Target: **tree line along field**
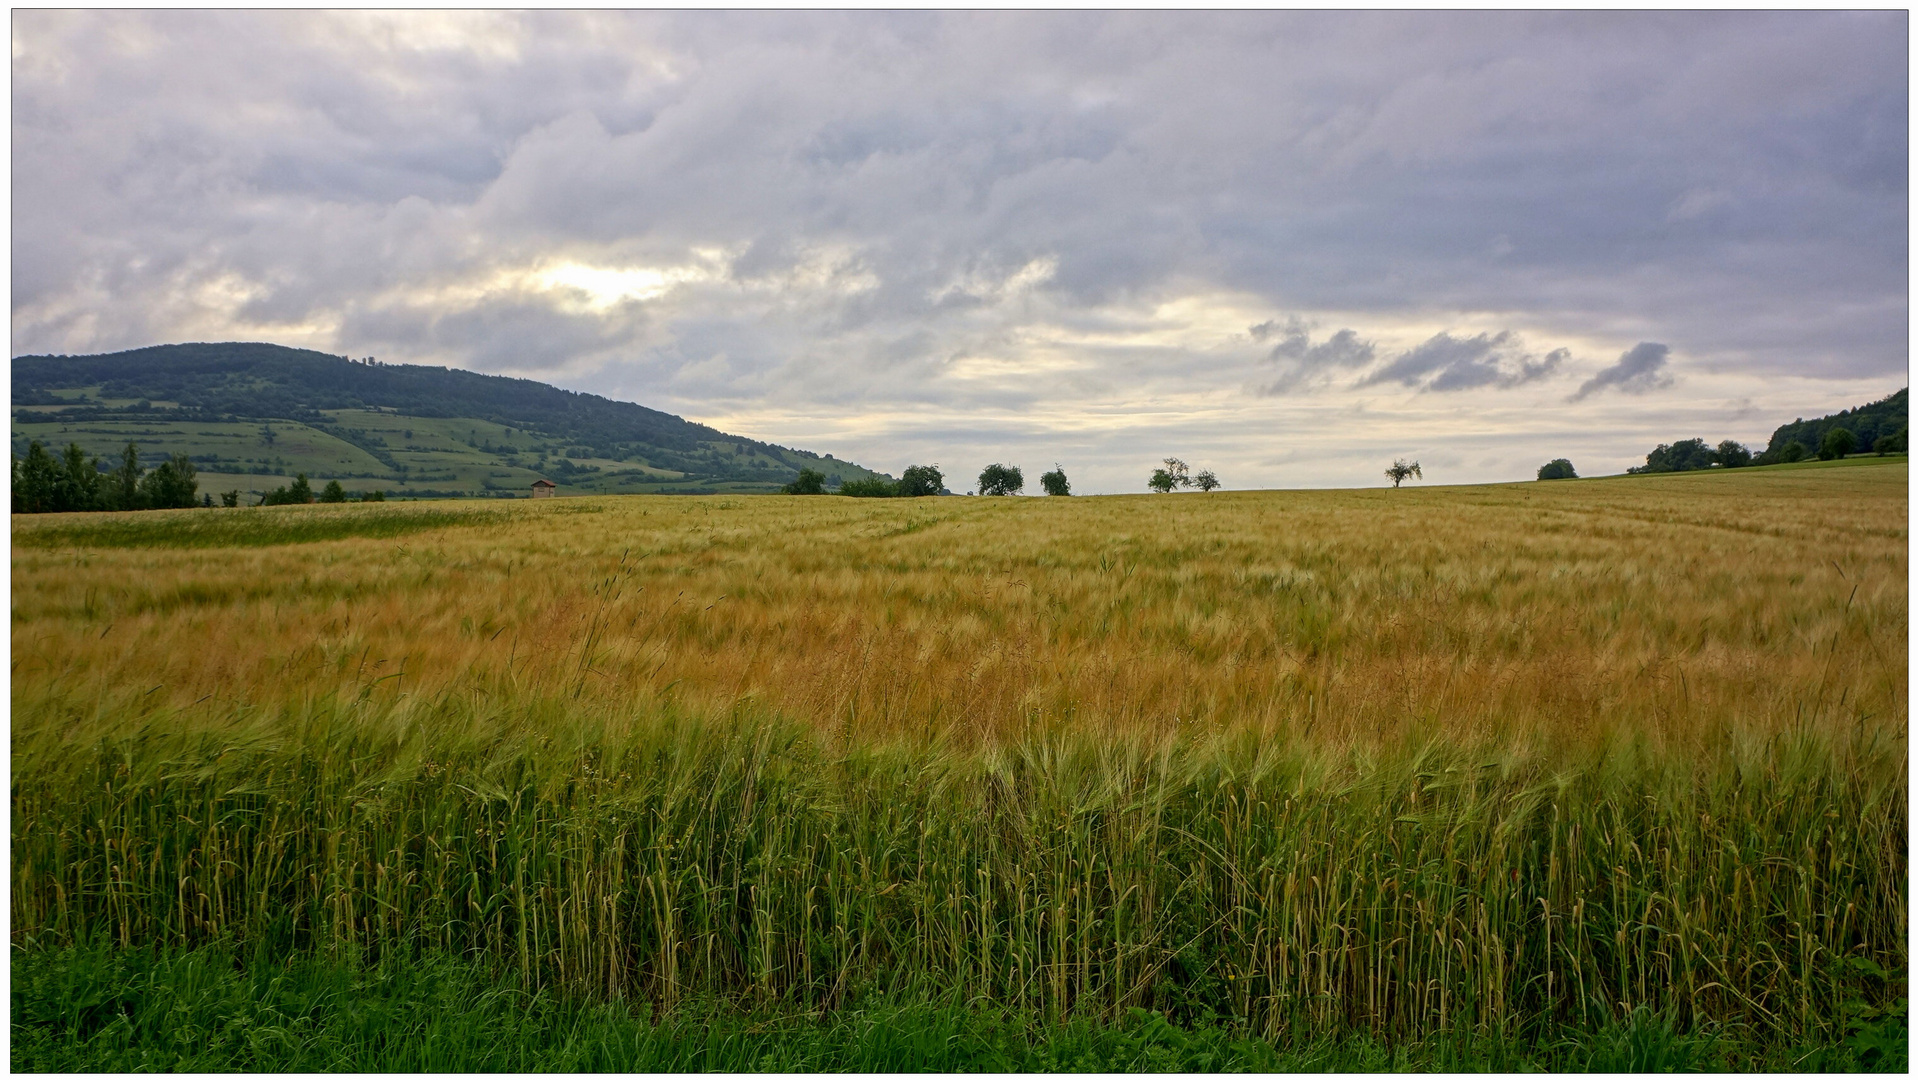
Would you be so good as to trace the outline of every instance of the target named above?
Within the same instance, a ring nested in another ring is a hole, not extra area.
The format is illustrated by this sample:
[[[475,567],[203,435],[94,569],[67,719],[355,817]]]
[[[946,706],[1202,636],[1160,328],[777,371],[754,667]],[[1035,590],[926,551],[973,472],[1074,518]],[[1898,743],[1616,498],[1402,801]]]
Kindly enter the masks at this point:
[[[13,527],[13,931],[15,967],[219,953],[230,971],[315,963],[390,973],[455,962],[550,1000],[648,1017],[832,1018],[932,1003],[1056,1024],[1128,1024],[1141,1014],[1282,1049],[1345,1036],[1388,1047],[1461,1036],[1551,1047],[1630,1024],[1718,1042],[1718,1066],[1902,1063],[1875,1046],[1906,995],[1907,466],[1896,459],[1816,467],[1468,487],[1057,499],[585,498],[483,506],[353,506],[16,518]],[[32,1039],[89,1038],[81,1004]]]

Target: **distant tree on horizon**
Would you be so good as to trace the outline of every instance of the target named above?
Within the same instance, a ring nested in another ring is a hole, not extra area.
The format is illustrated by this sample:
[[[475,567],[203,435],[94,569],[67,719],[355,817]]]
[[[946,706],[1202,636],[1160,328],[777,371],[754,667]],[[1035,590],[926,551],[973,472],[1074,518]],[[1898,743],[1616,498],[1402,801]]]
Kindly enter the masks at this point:
[[[1420,465],[1417,461],[1407,462],[1402,459],[1396,459],[1394,464],[1385,470],[1385,475],[1393,481],[1393,486],[1396,490],[1407,477],[1419,477],[1422,481],[1422,470]]]
[[[1660,444],[1646,456],[1646,465],[1627,468],[1627,474],[1661,473],[1691,471],[1708,468],[1717,462],[1717,452],[1701,438],[1693,438],[1670,444]]]
[[[122,452],[121,464],[112,474],[108,494],[111,509],[128,510],[140,508],[140,491],[139,484],[143,473],[136,444],[129,442]]]
[[[986,467],[979,476],[979,494],[985,496],[1013,495],[1023,490],[1023,474],[1019,467],[995,463]]]
[[[190,508],[198,505],[197,476],[189,455],[179,453],[164,461],[139,480],[141,504],[155,509]]]
[[[867,477],[843,481],[838,490],[838,494],[849,497],[886,498],[896,497],[900,494],[898,485],[879,477]]]
[[[1157,493],[1168,493],[1180,486],[1191,486],[1188,464],[1177,458],[1169,457],[1164,459],[1162,467],[1155,469],[1148,480],[1148,486]]]
[[[100,508],[102,487],[101,461],[96,457],[89,459],[77,442],[71,442],[63,455],[65,498],[71,510],[96,510]]]
[[[1200,472],[1192,478],[1191,485],[1197,487],[1203,492],[1207,493],[1221,486],[1214,472],[1208,469]]]
[[[305,473],[299,472],[291,485],[279,487],[266,494],[258,505],[270,506],[281,505],[302,505],[314,502],[314,494]]]
[[[1067,496],[1071,495],[1069,482],[1061,466],[1056,463],[1054,470],[1043,474],[1040,479],[1042,487],[1048,496]]]
[[[943,474],[935,464],[910,466],[904,472],[897,488],[897,494],[901,497],[917,497],[939,495],[944,489]]]
[[[1539,467],[1536,478],[1541,481],[1548,480],[1578,478],[1570,459],[1562,458],[1557,458]]]
[[[24,460],[18,457],[12,458],[12,489],[13,513],[35,513],[56,512],[57,503],[58,471],[57,460],[38,439],[30,440]]]
[[[1744,467],[1751,464],[1753,455],[1750,449],[1732,439],[1725,439],[1718,444],[1714,456],[1717,463],[1726,468]]]

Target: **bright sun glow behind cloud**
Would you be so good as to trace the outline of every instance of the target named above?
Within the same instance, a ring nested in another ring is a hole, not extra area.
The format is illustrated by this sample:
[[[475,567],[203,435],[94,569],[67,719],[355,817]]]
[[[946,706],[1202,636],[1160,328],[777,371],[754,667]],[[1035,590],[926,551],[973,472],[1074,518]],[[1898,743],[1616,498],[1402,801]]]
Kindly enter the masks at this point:
[[[583,296],[585,308],[601,312],[623,302],[656,300],[682,284],[713,281],[723,276],[723,271],[710,266],[638,267],[613,268],[565,262],[532,274],[532,284],[537,288],[549,291],[571,291]]]

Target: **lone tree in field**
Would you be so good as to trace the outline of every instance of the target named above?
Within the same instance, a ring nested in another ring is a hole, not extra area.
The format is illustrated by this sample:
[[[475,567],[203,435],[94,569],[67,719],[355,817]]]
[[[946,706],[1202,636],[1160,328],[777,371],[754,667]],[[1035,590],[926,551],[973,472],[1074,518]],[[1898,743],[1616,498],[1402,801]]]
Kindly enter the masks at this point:
[[[1160,493],[1168,493],[1180,486],[1191,486],[1192,482],[1187,464],[1178,458],[1166,458],[1162,467],[1154,470],[1148,481],[1148,486],[1153,490]]]
[[[1422,472],[1420,464],[1416,461],[1408,463],[1402,459],[1398,459],[1385,471],[1385,475],[1392,480],[1395,490],[1407,477],[1417,477],[1422,479]]]
[[[1856,448],[1856,439],[1851,431],[1842,427],[1835,427],[1825,433],[1817,456],[1822,460],[1842,459]]]
[[[1208,469],[1202,471],[1195,475],[1191,481],[1192,486],[1196,486],[1203,492],[1209,492],[1221,486],[1213,471]]]
[[[1571,479],[1578,477],[1569,459],[1559,458],[1551,461],[1540,467],[1537,473],[1537,480]]]
[[[816,495],[823,494],[826,477],[822,472],[808,468],[800,471],[796,479],[784,486],[783,493],[797,495]]]
[[[995,463],[986,467],[979,476],[979,490],[981,495],[1011,495],[1019,493],[1023,488],[1023,474],[1019,467]]]
[[[1071,495],[1069,482],[1062,468],[1055,462],[1055,470],[1042,474],[1040,479],[1042,487],[1048,496],[1067,496]]]
[[[343,503],[347,501],[347,495],[342,485],[337,479],[329,481],[318,496],[318,501],[322,503]]]

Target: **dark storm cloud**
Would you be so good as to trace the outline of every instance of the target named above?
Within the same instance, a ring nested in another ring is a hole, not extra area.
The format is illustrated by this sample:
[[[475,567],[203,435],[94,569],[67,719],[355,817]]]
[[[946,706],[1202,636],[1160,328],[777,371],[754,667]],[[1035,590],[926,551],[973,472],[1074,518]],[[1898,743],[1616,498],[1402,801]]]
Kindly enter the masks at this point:
[[[1369,388],[1512,396],[1565,376],[1566,353],[1525,351],[1515,336],[1606,356],[1634,341],[1669,341],[1686,356],[1688,394],[1710,373],[1901,379],[1907,340],[1905,13],[981,12],[354,12],[21,10],[14,15],[13,350],[81,353],[183,339],[268,338],[335,351],[541,374],[580,388],[655,387],[664,406],[886,408],[941,400],[1068,412],[1114,384],[1148,395],[1214,381],[1253,409]],[[1253,342],[1241,329],[1271,311],[1301,313]],[[590,288],[551,276],[569,266],[605,274]]]
[[[1551,375],[1569,356],[1569,350],[1560,348],[1540,357],[1524,350],[1516,336],[1507,330],[1494,334],[1483,333],[1467,338],[1456,337],[1444,331],[1406,351],[1368,376],[1361,385],[1389,382],[1436,391],[1460,390],[1490,386],[1511,387]]]
[[[1595,392],[1610,387],[1629,394],[1640,394],[1671,386],[1674,378],[1665,371],[1670,350],[1665,344],[1641,342],[1621,355],[1616,363],[1602,370],[1581,385],[1572,396],[1573,401],[1581,400]]]

